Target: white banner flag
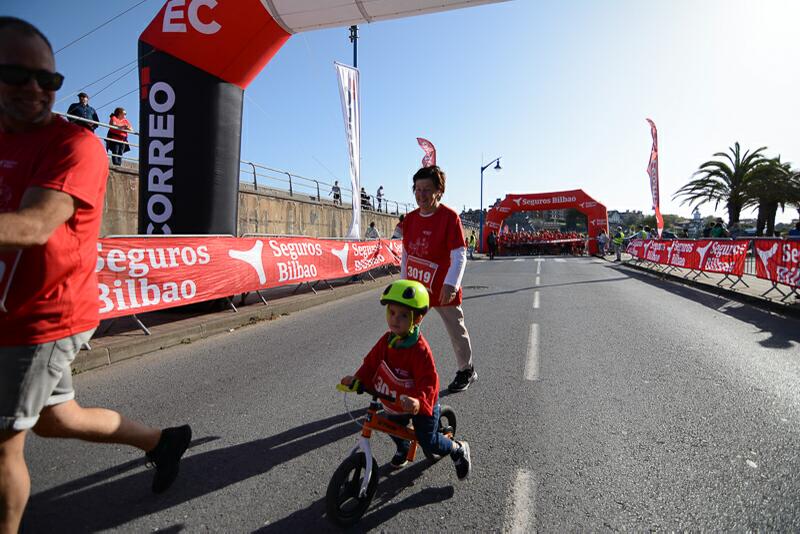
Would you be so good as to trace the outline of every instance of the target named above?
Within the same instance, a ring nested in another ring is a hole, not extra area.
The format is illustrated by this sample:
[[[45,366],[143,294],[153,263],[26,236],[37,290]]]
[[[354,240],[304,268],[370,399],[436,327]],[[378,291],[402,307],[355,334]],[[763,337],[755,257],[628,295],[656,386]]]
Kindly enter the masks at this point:
[[[360,115],[359,82],[359,70],[342,64],[335,63],[338,77],[343,115],[344,119],[346,136],[349,150],[352,197],[352,221],[347,237],[355,239],[361,239],[360,224],[361,206],[360,189]]]

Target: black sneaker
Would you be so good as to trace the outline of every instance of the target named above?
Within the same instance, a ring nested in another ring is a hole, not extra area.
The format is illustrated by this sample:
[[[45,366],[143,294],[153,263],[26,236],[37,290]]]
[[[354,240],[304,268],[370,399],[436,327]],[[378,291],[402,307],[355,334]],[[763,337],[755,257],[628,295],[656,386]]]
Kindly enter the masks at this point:
[[[161,437],[156,447],[145,454],[149,463],[156,468],[151,490],[155,493],[162,493],[170,487],[178,475],[180,461],[191,440],[192,433],[190,425],[184,425],[180,427],[167,428],[162,431]]]
[[[448,389],[451,392],[458,392],[466,390],[471,384],[477,380],[477,374],[473,367],[457,372],[454,380],[449,384]]]
[[[390,462],[390,467],[393,469],[400,469],[404,467],[408,464],[407,455],[409,453],[405,452],[397,451]]]
[[[471,461],[469,444],[465,441],[458,441],[459,448],[451,453],[451,457],[454,463],[458,480],[464,480],[469,476],[471,469]]]

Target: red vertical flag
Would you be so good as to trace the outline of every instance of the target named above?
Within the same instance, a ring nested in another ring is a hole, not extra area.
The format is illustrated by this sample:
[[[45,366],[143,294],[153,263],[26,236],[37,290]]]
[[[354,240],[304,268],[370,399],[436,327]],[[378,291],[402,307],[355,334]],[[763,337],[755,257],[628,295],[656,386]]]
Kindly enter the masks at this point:
[[[417,142],[424,151],[425,155],[422,160],[422,167],[426,167],[436,165],[436,151],[434,145],[429,141],[423,138],[417,138]]]
[[[652,145],[649,163],[647,167],[647,172],[650,180],[653,208],[655,212],[657,223],[658,236],[661,237],[664,225],[662,216],[660,212],[659,184],[658,163],[658,154],[657,131],[656,126],[652,120],[648,118],[647,122],[651,125]]]

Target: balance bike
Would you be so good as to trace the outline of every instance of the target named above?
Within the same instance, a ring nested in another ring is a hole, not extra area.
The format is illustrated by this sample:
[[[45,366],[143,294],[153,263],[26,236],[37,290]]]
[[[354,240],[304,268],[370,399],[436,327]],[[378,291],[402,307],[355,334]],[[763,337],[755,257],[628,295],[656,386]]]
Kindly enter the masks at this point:
[[[414,461],[418,445],[414,430],[411,426],[402,426],[377,413],[382,407],[379,399],[395,402],[395,398],[370,389],[356,380],[350,388],[341,384],[337,385],[338,390],[347,393],[369,393],[372,398],[356,445],[334,473],[328,485],[326,496],[326,509],[328,518],[337,525],[345,527],[355,524],[363,516],[376,492],[379,477],[377,463],[371,451],[370,438],[373,430],[382,432],[411,442],[407,458],[409,462]],[[456,415],[450,406],[441,405],[438,431],[452,440],[456,430]],[[425,453],[426,457],[433,462],[438,461],[439,456]]]

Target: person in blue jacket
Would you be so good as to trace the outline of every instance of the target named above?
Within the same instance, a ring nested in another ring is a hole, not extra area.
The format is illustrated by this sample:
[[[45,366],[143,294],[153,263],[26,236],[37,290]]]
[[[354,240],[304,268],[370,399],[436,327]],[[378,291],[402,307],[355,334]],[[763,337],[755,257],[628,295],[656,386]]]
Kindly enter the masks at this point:
[[[67,112],[72,117],[68,117],[68,120],[93,132],[95,131],[98,126],[97,124],[86,122],[85,118],[99,123],[99,119],[95,109],[89,105],[89,96],[84,91],[78,94],[79,101],[71,104]]]

